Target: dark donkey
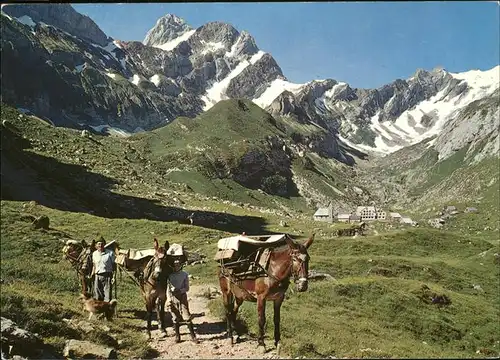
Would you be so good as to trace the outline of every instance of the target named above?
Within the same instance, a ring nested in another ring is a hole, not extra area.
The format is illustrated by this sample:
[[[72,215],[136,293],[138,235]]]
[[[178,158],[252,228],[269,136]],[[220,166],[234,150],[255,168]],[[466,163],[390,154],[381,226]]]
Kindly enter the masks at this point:
[[[166,337],[165,309],[167,282],[167,278],[173,270],[168,261],[167,251],[169,247],[169,241],[165,242],[164,247],[159,247],[157,239],[155,237],[154,244],[155,254],[148,263],[144,271],[144,276],[140,284],[141,288],[141,291],[145,301],[147,314],[147,328],[148,338],[151,339],[151,323],[153,310],[156,305],[158,323],[159,323],[160,330]]]
[[[224,272],[223,268],[219,268],[219,279],[223,301],[225,307],[228,332],[227,334],[233,346],[233,328],[236,329],[236,316],[239,308],[244,301],[257,302],[257,306],[259,322],[259,330],[258,345],[265,349],[264,336],[266,300],[274,300],[274,335],[275,345],[279,353],[280,341],[280,311],[291,276],[296,283],[296,288],[298,292],[306,291],[308,287],[308,270],[309,256],[307,250],[315,239],[313,234],[303,245],[296,242],[287,236],[285,238],[286,244],[271,251],[267,273],[256,278],[250,279],[237,280]]]

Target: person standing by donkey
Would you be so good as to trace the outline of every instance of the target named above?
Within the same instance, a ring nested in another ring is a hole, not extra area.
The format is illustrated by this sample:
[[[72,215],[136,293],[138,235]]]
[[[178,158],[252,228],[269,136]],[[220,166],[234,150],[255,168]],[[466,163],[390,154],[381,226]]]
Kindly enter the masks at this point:
[[[167,289],[168,301],[170,306],[170,310],[173,316],[175,333],[176,338],[175,340],[178,344],[180,341],[180,326],[182,322],[187,324],[193,342],[199,343],[199,341],[196,337],[192,321],[192,316],[189,310],[189,305],[187,295],[188,290],[189,292],[189,277],[187,272],[182,269],[182,261],[178,258],[173,261],[174,272],[168,278],[169,285]]]
[[[92,255],[93,265],[93,274],[95,275],[94,290],[94,298],[101,301],[111,302],[112,297],[112,282],[113,274],[116,269],[115,254],[111,249],[105,249],[105,245],[106,243],[102,235],[97,241],[95,250]]]

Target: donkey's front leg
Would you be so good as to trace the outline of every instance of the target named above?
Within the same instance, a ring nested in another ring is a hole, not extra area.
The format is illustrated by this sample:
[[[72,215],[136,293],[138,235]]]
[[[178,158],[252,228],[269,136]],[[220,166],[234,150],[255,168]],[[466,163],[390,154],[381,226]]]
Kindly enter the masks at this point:
[[[274,321],[274,336],[275,344],[277,355],[279,355],[281,346],[280,339],[281,338],[280,331],[280,311],[284,298],[284,292],[280,297],[275,300],[274,301],[274,315],[273,313]]]
[[[151,325],[152,311],[147,310],[147,330],[148,340],[151,340]]]
[[[264,296],[258,296],[257,299],[257,307],[258,315],[259,321],[258,319],[259,329],[258,346],[263,346],[265,352],[265,345],[264,341],[265,329],[266,319],[265,315],[266,305],[266,301]]]
[[[232,318],[234,297],[233,297],[232,293],[228,292],[223,292],[222,298],[225,309],[226,316],[227,332],[227,336],[230,340],[232,345],[234,344],[233,339],[233,325]]]
[[[166,333],[165,314],[165,300],[167,300],[163,298],[159,298],[158,301],[157,306],[157,310],[158,326],[162,334],[162,336],[166,336],[167,332]]]
[[[233,329],[234,327],[237,337],[236,341],[237,343],[240,339],[241,334],[241,330],[237,324],[237,316],[239,309],[243,302],[243,300],[236,297],[235,296],[234,303],[234,307],[232,317]]]

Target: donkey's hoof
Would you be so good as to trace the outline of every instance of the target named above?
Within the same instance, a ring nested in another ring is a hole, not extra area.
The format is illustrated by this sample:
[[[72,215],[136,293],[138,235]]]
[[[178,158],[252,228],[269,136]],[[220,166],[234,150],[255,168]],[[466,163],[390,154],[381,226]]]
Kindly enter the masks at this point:
[[[277,342],[279,343],[275,344],[276,349],[276,353],[279,357],[281,349],[281,343]]]
[[[266,348],[265,345],[259,344],[257,347],[257,352],[263,354],[267,353],[266,352]]]

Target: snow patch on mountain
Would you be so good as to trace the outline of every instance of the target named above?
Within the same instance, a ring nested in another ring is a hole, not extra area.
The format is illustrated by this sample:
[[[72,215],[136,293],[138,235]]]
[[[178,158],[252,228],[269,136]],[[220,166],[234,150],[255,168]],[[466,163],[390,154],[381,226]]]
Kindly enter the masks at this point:
[[[346,138],[344,137],[339,133],[338,132],[337,136],[339,140],[350,147],[365,153],[370,153],[374,152],[374,148],[363,144],[355,144]]]
[[[202,40],[203,41],[201,41],[205,48],[205,49],[200,53],[205,54],[218,51],[218,50],[226,48],[223,42],[206,42]]]
[[[289,91],[295,94],[299,92],[307,84],[298,84],[289,82],[281,79],[277,79],[272,82],[262,94],[257,98],[252,101],[262,108],[266,108],[268,106],[280,95],[285,91]]]
[[[150,81],[158,87],[160,83],[160,76],[157,74],[153,75],[150,79]]]
[[[90,44],[94,47],[102,49],[109,53],[115,60],[120,62],[123,68],[125,69],[125,64],[124,59],[118,59],[118,58],[115,51],[117,48],[122,49],[122,45],[117,40],[110,42],[104,47],[93,43]],[[109,60],[109,56],[105,55],[102,55]]]
[[[490,92],[492,91],[487,90],[493,88],[493,91],[499,87],[500,77],[500,65],[486,71],[474,70],[469,71],[460,73],[450,73],[453,77],[460,80],[464,80],[470,86],[477,91],[480,89]]]
[[[82,73],[80,72],[84,69],[85,63],[81,65],[77,65],[76,64],[75,69],[77,73]]]
[[[396,151],[402,148],[402,145],[395,145],[394,143],[398,140],[398,136],[387,127],[383,124],[379,122],[379,112],[371,118],[371,128],[377,135],[375,139],[375,147],[378,152],[388,153]],[[406,139],[401,140],[408,140],[407,136]]]
[[[176,48],[181,42],[186,41],[197,31],[195,30],[189,30],[178,37],[166,43],[159,45],[152,45],[155,47],[166,51],[170,51]]]
[[[225,56],[230,58],[235,56],[239,46],[242,41],[243,37],[240,35],[237,39],[235,43],[231,46],[231,50]]]
[[[142,77],[140,75],[134,74],[133,77],[129,78],[128,80],[132,83],[137,86],[142,79]]]
[[[242,60],[225,78],[218,82],[213,83],[211,87],[206,91],[206,95],[202,96],[202,100],[205,102],[205,106],[203,110],[206,111],[218,102],[224,100],[228,98],[226,94],[227,87],[228,87],[231,80],[239,75],[246,68],[250,65],[254,64],[261,59],[265,52],[260,51],[255,54],[248,60]]]
[[[21,23],[24,24],[32,28],[36,26],[36,24],[32,19],[30,16],[24,15],[16,19]]]
[[[337,93],[341,90],[344,89],[347,84],[343,82],[338,82],[340,83],[335,84],[332,88],[326,91],[321,97],[317,98],[314,102],[317,109],[320,114],[325,115],[327,110],[331,111],[333,110],[328,104],[325,100],[334,98]],[[341,104],[344,105],[345,107],[345,104]]]
[[[117,74],[108,72],[104,74],[108,75],[107,76],[114,80],[116,80],[117,76]]]

